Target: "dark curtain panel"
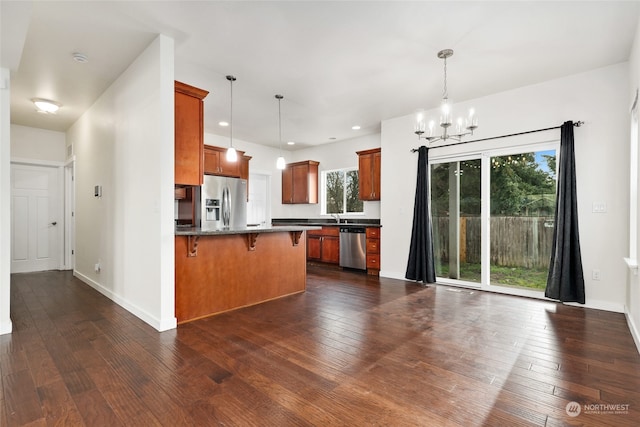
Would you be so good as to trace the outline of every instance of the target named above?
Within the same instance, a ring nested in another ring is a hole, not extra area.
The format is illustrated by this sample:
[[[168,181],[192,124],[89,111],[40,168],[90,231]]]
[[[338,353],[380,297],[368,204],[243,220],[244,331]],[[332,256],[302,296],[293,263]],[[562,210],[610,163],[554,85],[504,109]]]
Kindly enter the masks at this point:
[[[417,177],[414,210],[413,225],[408,264],[405,277],[411,280],[421,281],[424,283],[435,283],[436,280],[431,220],[429,206],[429,184],[428,161],[428,148],[422,145],[419,149]]]
[[[577,196],[575,171],[574,126],[572,121],[566,121],[561,128],[560,161],[558,165],[557,201],[555,216],[554,238],[545,296],[563,302],[572,302],[585,303],[585,297],[584,280],[579,239],[577,208]]]

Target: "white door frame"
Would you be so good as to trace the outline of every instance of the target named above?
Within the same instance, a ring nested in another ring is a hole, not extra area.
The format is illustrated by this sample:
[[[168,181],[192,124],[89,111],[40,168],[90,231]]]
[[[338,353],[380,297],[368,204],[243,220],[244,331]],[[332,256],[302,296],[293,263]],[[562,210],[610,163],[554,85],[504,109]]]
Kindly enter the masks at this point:
[[[71,157],[64,166],[64,256],[63,269],[68,270],[74,270],[75,266],[75,156]]]
[[[11,166],[16,165],[36,166],[54,168],[56,169],[56,178],[58,181],[58,192],[57,196],[59,201],[56,214],[58,218],[64,218],[64,195],[63,191],[64,173],[64,165],[62,162],[19,158],[11,158],[10,162]],[[63,266],[64,260],[64,243],[62,227],[57,227],[56,232],[57,232],[58,246],[57,250],[59,255],[58,258],[58,264],[57,268],[61,270],[65,267]]]

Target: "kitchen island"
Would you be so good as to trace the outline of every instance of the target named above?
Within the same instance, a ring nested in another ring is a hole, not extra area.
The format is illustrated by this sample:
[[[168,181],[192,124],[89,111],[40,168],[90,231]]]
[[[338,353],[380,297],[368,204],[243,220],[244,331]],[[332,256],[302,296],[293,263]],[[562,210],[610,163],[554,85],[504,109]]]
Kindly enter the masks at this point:
[[[306,247],[305,230],[317,230],[321,227],[285,225],[281,226],[248,227],[210,231],[204,231],[197,228],[177,229],[175,233],[175,286],[176,316],[179,324],[235,309],[302,292],[306,289]]]

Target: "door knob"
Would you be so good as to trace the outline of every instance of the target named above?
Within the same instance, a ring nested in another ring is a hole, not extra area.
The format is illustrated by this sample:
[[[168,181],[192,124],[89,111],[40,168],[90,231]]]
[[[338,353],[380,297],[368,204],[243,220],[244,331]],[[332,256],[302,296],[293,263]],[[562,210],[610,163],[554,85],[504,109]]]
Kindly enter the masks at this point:
[[[57,221],[56,223],[55,221],[51,223],[52,226],[56,226],[57,225]]]

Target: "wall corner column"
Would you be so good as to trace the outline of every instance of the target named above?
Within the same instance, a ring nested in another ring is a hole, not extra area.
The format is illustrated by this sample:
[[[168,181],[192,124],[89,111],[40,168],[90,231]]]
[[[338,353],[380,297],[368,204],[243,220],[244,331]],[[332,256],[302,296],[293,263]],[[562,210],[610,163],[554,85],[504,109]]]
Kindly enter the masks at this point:
[[[7,334],[12,332],[12,323],[10,317],[10,250],[11,240],[10,211],[11,196],[10,187],[10,73],[8,69],[0,68],[0,237],[0,284],[0,334]]]

